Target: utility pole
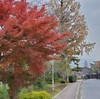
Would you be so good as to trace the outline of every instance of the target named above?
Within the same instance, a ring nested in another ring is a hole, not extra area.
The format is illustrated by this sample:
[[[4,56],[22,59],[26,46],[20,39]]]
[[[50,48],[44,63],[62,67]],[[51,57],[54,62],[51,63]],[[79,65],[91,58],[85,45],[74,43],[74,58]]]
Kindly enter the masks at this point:
[[[52,62],[52,89],[54,92],[54,60],[50,61]]]

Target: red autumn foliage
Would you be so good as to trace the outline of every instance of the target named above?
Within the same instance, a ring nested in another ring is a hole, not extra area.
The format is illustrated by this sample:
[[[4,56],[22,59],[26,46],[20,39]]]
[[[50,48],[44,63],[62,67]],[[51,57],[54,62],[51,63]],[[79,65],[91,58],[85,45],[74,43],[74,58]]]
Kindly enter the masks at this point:
[[[11,94],[15,95],[17,89],[21,87],[26,86],[32,83],[36,79],[36,75],[38,74],[42,74],[44,69],[45,69],[44,62],[52,59],[51,55],[60,53],[66,45],[67,44],[62,44],[57,41],[61,40],[68,35],[68,33],[64,33],[60,34],[59,35],[57,31],[54,31],[54,27],[55,29],[57,25],[57,21],[54,16],[51,16],[47,15],[45,8],[45,6],[44,6],[40,9],[37,8],[37,6],[31,7],[30,7],[26,1],[26,0],[17,1],[9,0],[0,0],[0,80],[4,83],[8,83],[9,87],[10,87],[9,94],[13,97]]]

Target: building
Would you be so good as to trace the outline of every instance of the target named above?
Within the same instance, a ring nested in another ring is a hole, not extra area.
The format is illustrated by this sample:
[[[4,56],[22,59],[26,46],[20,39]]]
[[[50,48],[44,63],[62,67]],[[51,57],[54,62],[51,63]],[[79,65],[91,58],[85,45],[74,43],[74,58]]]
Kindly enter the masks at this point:
[[[91,69],[87,67],[83,67],[82,71],[81,72],[82,76],[90,74],[91,70]]]

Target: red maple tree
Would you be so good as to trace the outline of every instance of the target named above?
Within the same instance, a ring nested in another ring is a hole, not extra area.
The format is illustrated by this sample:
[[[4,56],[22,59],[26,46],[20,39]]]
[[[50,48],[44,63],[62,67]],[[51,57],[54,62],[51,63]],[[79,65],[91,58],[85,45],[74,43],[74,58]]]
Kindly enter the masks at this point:
[[[45,69],[44,62],[52,59],[51,55],[60,53],[66,44],[62,44],[57,41],[61,40],[68,35],[68,33],[58,34],[58,32],[53,30],[55,29],[57,25],[57,21],[54,16],[51,16],[46,13],[45,6],[44,6],[40,9],[37,8],[37,6],[31,7],[27,1],[26,3],[26,0],[17,1],[11,0],[0,0],[0,81],[4,82],[2,83],[7,83],[9,87],[9,91],[8,91],[10,98],[11,99],[17,99],[18,93],[17,93],[20,87],[28,86],[28,85],[32,84],[37,77],[38,74],[42,74],[44,69]]]

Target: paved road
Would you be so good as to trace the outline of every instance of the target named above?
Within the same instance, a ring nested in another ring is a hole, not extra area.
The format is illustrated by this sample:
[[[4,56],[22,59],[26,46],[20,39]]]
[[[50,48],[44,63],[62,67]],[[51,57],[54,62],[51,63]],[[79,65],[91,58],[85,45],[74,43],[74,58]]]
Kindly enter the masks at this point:
[[[91,79],[89,80],[85,80],[82,82],[81,91],[81,99],[100,99],[100,80],[95,79]]]
[[[52,99],[75,99],[77,92],[78,85],[79,85],[81,81],[76,81],[78,82],[72,83],[68,86],[66,87],[55,97]]]

